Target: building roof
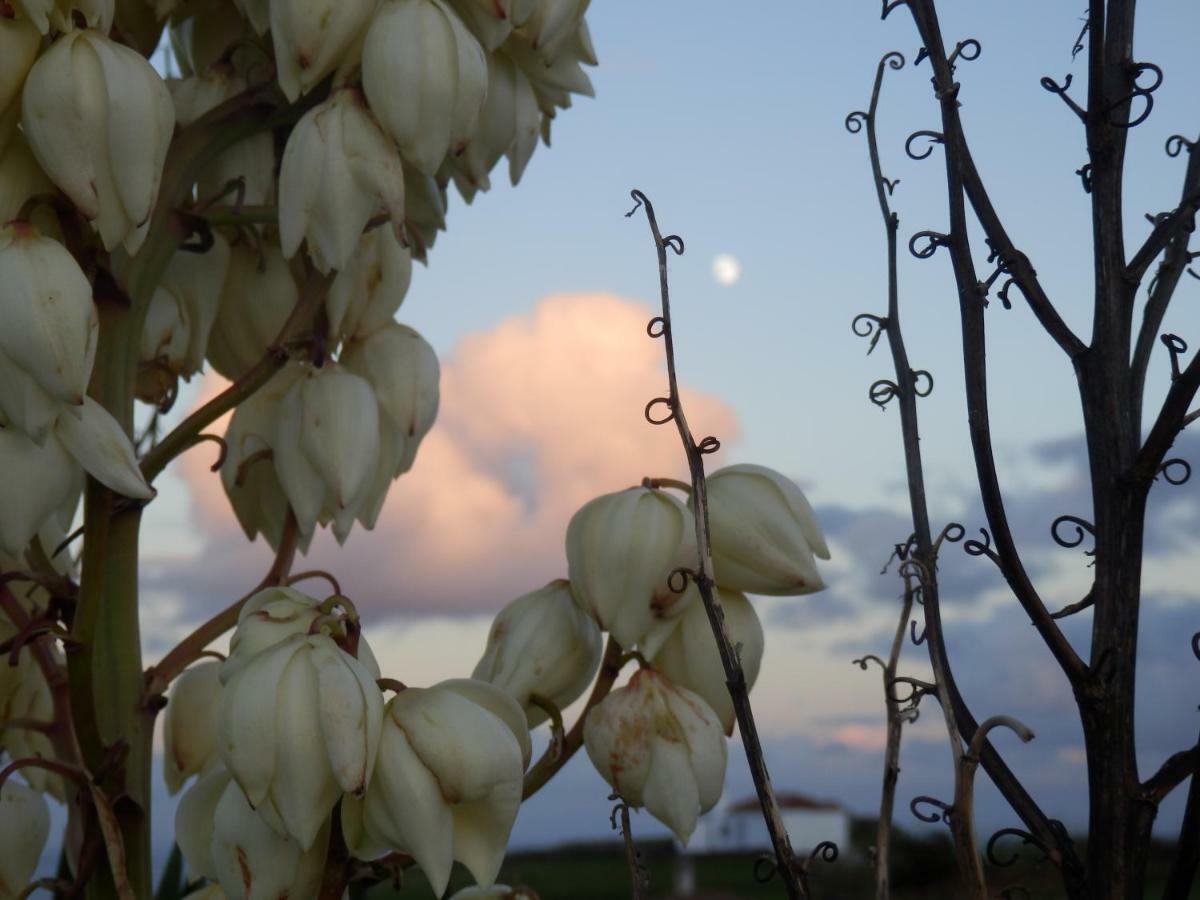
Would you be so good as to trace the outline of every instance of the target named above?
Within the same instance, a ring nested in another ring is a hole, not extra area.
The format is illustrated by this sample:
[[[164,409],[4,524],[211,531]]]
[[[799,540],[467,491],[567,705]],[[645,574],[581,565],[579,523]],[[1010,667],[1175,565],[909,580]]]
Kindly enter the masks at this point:
[[[833,801],[816,799],[796,792],[785,792],[777,794],[777,800],[781,810],[837,811],[842,809],[841,805]],[[752,796],[732,804],[728,809],[728,813],[757,812],[761,809],[757,796]]]

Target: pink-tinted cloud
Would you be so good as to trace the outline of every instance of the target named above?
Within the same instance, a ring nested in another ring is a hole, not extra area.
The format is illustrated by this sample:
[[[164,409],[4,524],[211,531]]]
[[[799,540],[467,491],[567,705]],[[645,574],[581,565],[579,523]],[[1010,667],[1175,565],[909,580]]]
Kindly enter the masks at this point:
[[[645,325],[653,313],[643,304],[599,293],[547,297],[528,313],[506,319],[491,330],[467,335],[442,362],[441,407],[437,423],[422,445],[414,469],[394,484],[375,531],[356,529],[343,549],[321,534],[300,567],[318,566],[336,573],[350,597],[374,610],[435,611],[490,610],[564,572],[563,535],[571,514],[592,496],[636,484],[644,476],[679,476],[687,471],[674,427],[653,427],[642,418],[646,401],[666,391],[661,342],[646,338]],[[265,565],[265,547],[247,548],[216,477],[208,471],[202,454],[192,454],[179,465],[192,491],[200,526],[210,546],[200,566],[190,565],[192,578],[214,578],[211,558],[221,557],[220,580],[229,581],[233,572],[249,586]],[[737,435],[736,415],[722,400],[683,388],[690,423],[698,436],[715,434],[728,441]],[[215,380],[204,393],[221,389]]]

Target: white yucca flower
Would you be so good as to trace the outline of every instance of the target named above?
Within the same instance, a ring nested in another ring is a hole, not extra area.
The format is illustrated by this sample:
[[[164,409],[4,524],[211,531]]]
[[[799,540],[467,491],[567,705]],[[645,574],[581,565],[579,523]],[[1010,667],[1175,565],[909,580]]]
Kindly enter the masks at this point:
[[[363,52],[363,84],[368,100],[383,126],[392,135],[404,157],[429,176],[436,174],[447,154],[458,154],[474,130],[488,92],[487,65],[483,48],[444,0],[384,0],[366,35]]]
[[[175,122],[174,108],[169,91],[153,67],[140,54],[89,29],[64,33],[40,56],[27,77],[22,95],[22,126],[36,158],[51,179],[67,194],[85,218],[92,221],[108,251],[120,245],[133,255],[145,240]]]

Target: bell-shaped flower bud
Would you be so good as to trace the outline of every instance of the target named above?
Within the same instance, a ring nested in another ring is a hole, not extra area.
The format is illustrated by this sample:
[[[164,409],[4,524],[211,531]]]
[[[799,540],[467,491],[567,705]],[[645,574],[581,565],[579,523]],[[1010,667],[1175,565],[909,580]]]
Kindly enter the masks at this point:
[[[675,685],[654,670],[643,669],[634,674],[627,686],[612,692],[590,712],[584,722],[584,741],[589,757],[601,775],[625,801],[636,807],[643,807],[674,832],[685,845],[694,830],[699,815],[715,806],[723,790],[727,754],[726,739],[716,714],[698,695]]]
[[[488,56],[488,95],[477,126],[459,157],[454,160],[454,168],[472,188],[487,191],[490,187],[489,172],[506,153],[510,159],[510,175],[513,185],[518,182],[537,144],[542,118],[531,83],[518,66],[504,53],[496,53]]]
[[[220,705],[221,751],[225,764],[249,801],[271,827],[294,838],[304,851],[311,850],[341,793],[361,794],[372,779],[383,714],[383,699],[375,682],[378,674],[344,650],[327,633],[296,633],[249,657],[226,678]]]
[[[363,83],[369,103],[386,130],[394,138],[403,156],[427,175],[435,175],[447,154],[458,154],[475,128],[488,91],[487,66],[483,48],[455,13],[441,0],[385,0],[367,32],[363,52]],[[395,85],[405,85],[402,92]]]
[[[218,312],[222,290],[229,266],[230,250],[228,243],[218,234],[213,234],[213,243],[204,254],[177,250],[164,272],[161,284],[153,293],[143,329],[138,386],[138,398],[148,402],[160,402],[170,390],[160,393],[154,388],[164,384],[173,388],[177,376],[188,378],[202,369],[210,334]]]
[[[532,0],[533,8],[522,32],[547,66],[552,64],[571,41],[583,22],[583,17],[591,0]]]
[[[217,733],[219,700],[221,688],[219,677],[220,662],[214,660],[203,660],[183,671],[173,682],[164,717],[163,737],[164,749],[164,778],[169,794],[176,794],[187,779],[220,763]]]
[[[41,35],[36,27],[29,20],[0,16],[0,112],[6,111],[18,98],[26,77],[36,58],[41,42]]]
[[[202,3],[189,3],[188,16],[181,18],[173,17],[168,33],[175,58],[185,76],[204,73],[225,60],[230,60],[237,69],[245,71],[262,61],[262,51],[252,38],[252,32],[247,21],[229,0],[206,0]]]
[[[581,59],[566,53],[557,56],[550,65],[526,41],[514,40],[506,44],[505,48],[530,81],[542,112],[548,117],[553,117],[557,108],[568,108],[571,104],[571,93],[594,98],[594,88],[589,77],[583,68]]]
[[[488,53],[497,49],[514,30],[524,24],[534,10],[536,0],[447,0]]]
[[[0,550],[14,557],[23,558],[25,548],[42,527],[71,496],[74,465],[70,456],[57,440],[48,440],[41,446],[14,428],[0,428],[0,512]]]
[[[246,205],[275,205],[275,156],[273,135],[269,132],[261,132],[237,142],[214,159],[207,162],[197,183],[197,194],[202,199],[212,198],[225,191],[231,181],[241,181],[239,200]],[[220,62],[210,67],[200,75],[169,82],[179,124],[186,126],[222,103],[247,90],[248,82],[230,63]]]
[[[42,670],[29,651],[23,651],[18,656],[16,682],[0,712],[0,724],[16,720],[45,722],[54,720],[54,705],[51,690]],[[0,730],[0,745],[12,759],[31,758],[55,759],[56,755],[48,735],[39,730],[22,727],[7,727]],[[49,793],[61,802],[65,801],[66,791],[62,776],[41,768],[27,767],[20,773],[30,786],[40,792]],[[65,661],[55,649],[56,664],[65,667]],[[7,820],[4,816],[0,816],[0,822]]]
[[[139,355],[139,366],[136,382],[136,396],[143,402],[160,405],[174,392],[178,376],[183,369],[190,335],[190,324],[188,311],[174,294],[160,286],[155,289],[146,312]]]
[[[293,102],[341,64],[345,55],[352,51],[367,26],[376,7],[376,0],[269,0],[270,25],[280,86],[289,100]]]
[[[132,443],[120,425],[106,409],[90,397],[85,397],[79,418],[68,412],[59,416],[55,426],[55,435],[72,457],[93,477],[117,493],[133,499],[148,500],[155,496],[155,491],[145,480],[141,472]]]
[[[261,533],[274,549],[280,545],[289,508],[287,498],[279,482],[272,457],[277,429],[279,402],[304,370],[297,363],[284,368],[263,387],[235,409],[225,435],[226,454],[221,467],[222,484],[240,524],[249,540]],[[307,545],[303,541],[300,549],[305,549]]]
[[[438,232],[446,229],[447,194],[444,186],[440,185],[435,177],[424,174],[411,165],[405,168],[406,202],[405,232],[409,240],[413,258],[426,262],[428,250],[434,246]]]
[[[0,223],[9,222],[17,217],[28,199],[39,194],[51,193],[56,189],[36,161],[22,132],[16,127],[19,120],[19,111],[15,107],[8,113],[0,113]],[[58,227],[57,218],[44,207],[37,207],[32,214],[34,222],[44,234],[54,234],[53,229],[46,231],[47,226]],[[6,131],[6,122],[11,122],[11,130]]]
[[[393,222],[397,240],[404,220],[404,178],[397,149],[372,116],[358,90],[347,87],[336,91],[328,100],[306,113],[290,134],[282,159],[279,184],[279,217],[281,246],[285,256],[292,257],[305,238],[315,266],[322,272],[343,268],[349,261],[369,220],[382,209]]]
[[[692,514],[678,499],[663,491],[637,487],[592,499],[574,514],[567,528],[566,541],[569,579],[577,601],[626,650],[637,648],[652,656],[673,627],[678,616],[698,597],[693,588],[677,593],[669,582],[674,569],[694,565],[695,540]]]
[[[535,694],[550,701],[561,710],[579,698],[591,682],[600,663],[602,643],[599,627],[575,602],[568,580],[560,579],[512,601],[497,615],[491,627],[483,657],[474,669],[473,678],[488,682],[510,694],[521,704],[531,729],[548,720],[548,712],[530,700]]]
[[[27,373],[46,394],[58,401],[78,407],[82,404],[95,356],[98,333],[98,320],[88,281],[70,253],[59,243],[43,236],[28,223],[14,222],[0,228],[0,283],[6,287],[0,294],[0,314],[5,326],[0,331],[0,350],[10,361]]]
[[[215,876],[230,900],[274,900],[285,897],[316,897],[320,889],[327,853],[329,829],[328,820],[323,824],[311,847],[304,849],[295,838],[277,833],[250,804],[237,784],[232,782],[227,785],[215,807],[210,848]]]
[[[676,685],[700,695],[716,713],[727,735],[731,735],[736,718],[723,667],[705,607],[702,602],[696,602],[681,616],[678,625],[651,660],[653,667]],[[744,594],[728,589],[720,589],[719,595],[725,614],[724,623],[732,644],[738,651],[747,689],[752,689],[760,670],[764,646],[763,628],[756,612]]]
[[[12,778],[8,778],[0,789],[0,897],[18,897],[30,882],[49,835],[50,824],[48,807],[41,794]]]
[[[379,404],[369,382],[333,363],[318,369],[310,368],[294,384],[281,401],[274,448],[274,461],[279,480],[296,516],[301,534],[310,534],[316,523],[332,520],[335,537],[344,542],[360,509],[369,504],[380,455]]]
[[[216,371],[230,380],[236,380],[261,359],[278,336],[296,304],[300,294],[287,262],[276,246],[267,244],[257,249],[245,243],[236,243],[231,249],[228,271],[222,289],[217,316],[209,336],[207,356]]]
[[[182,308],[187,311],[189,334],[181,372],[185,377],[201,371],[211,331],[219,309],[222,291],[229,268],[231,253],[228,243],[220,235],[214,234],[212,245],[203,253],[177,251],[163,273],[162,286],[176,297]]]
[[[412,274],[412,254],[388,229],[376,228],[363,234],[353,255],[345,267],[339,271],[331,284],[326,303],[330,335],[335,338],[363,339],[391,323],[409,288]]]
[[[23,89],[22,126],[36,158],[51,179],[67,194],[83,215],[93,223],[108,251],[122,244],[129,253],[136,253],[148,233],[149,219],[156,202],[162,170],[175,124],[174,108],[169,91],[153,67],[139,53],[94,31],[80,30],[61,35],[32,67]]]
[[[367,502],[360,508],[359,517],[366,528],[373,528],[381,509],[391,482],[412,467],[419,445],[434,423],[439,403],[439,363],[431,346],[414,330],[393,321],[359,341],[348,342],[342,354],[341,363],[347,370],[360,376],[370,384],[379,402],[380,451]]]
[[[343,803],[343,824],[348,844],[355,855],[366,859],[395,849],[412,855],[439,896],[445,892],[454,860],[462,862],[481,886],[495,882],[521,801],[524,768],[523,751],[511,724],[512,717],[523,719],[519,705],[505,693],[479,681],[469,696],[460,683],[448,682],[427,689],[407,688],[387,703],[374,778],[362,798],[347,797]],[[511,712],[503,718],[491,710],[510,705]],[[477,701],[486,692],[490,697],[486,706]]]
[[[253,594],[240,609],[237,627],[231,641],[229,656],[222,666],[220,675],[222,682],[226,682],[250,660],[258,654],[295,635],[308,635],[315,621],[323,615],[320,601],[296,589],[287,587],[270,587]]]
[[[176,811],[175,827],[176,839],[186,862],[190,880],[207,878],[217,882],[215,899],[272,900],[281,897],[315,897],[319,886],[328,844],[328,821],[323,825],[310,849],[305,852],[294,838],[277,832],[250,804],[227,770],[218,765],[206,773],[182,796]]]
[[[780,473],[759,465],[741,464],[719,469],[708,476],[709,520],[715,580],[720,586],[755,594],[774,595],[798,595],[822,590],[824,585],[813,558],[829,559],[830,555],[822,532],[811,506],[798,486]]]

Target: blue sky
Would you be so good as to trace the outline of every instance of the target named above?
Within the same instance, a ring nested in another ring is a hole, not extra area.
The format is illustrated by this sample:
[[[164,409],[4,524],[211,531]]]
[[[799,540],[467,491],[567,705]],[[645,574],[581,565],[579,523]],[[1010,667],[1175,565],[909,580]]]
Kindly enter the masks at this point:
[[[624,219],[633,186],[650,194],[665,230],[683,235],[688,252],[670,263],[681,379],[700,397],[701,420],[727,428],[726,461],[755,461],[785,471],[805,485],[834,543],[826,595],[758,606],[768,626],[767,664],[757,694],[778,785],[841,799],[860,813],[874,807],[879,755],[868,739],[883,717],[877,678],[849,667],[851,657],[886,648],[899,584],[874,574],[906,529],[898,414],[871,406],[866,387],[891,371],[885,351],[865,358],[866,343],[849,331],[854,314],[884,311],[884,244],[862,137],[843,130],[846,113],[866,106],[878,57],[900,49],[911,64],[886,76],[879,121],[885,173],[895,179],[902,236],[946,224],[940,152],[921,164],[903,156],[905,136],[938,123],[925,66],[914,68],[916,33],[902,11],[881,24],[876,1],[715,3],[606,0],[588,14],[601,66],[592,71],[596,100],[580,99],[553,124],[553,147],[539,147],[518,190],[501,184],[468,207],[453,196],[449,222],[398,315],[429,338],[442,357],[444,415],[428,452],[446,467],[405,476],[431,483],[393,497],[396,529],[352,538],[342,557],[320,545],[314,553],[370,601],[378,637],[409,684],[470,672],[493,609],[558,572],[556,535],[581,472],[616,472],[577,448],[620,438],[600,429],[644,428],[634,391],[630,419],[586,414],[610,382],[543,371],[544,358],[564,356],[598,372],[622,373],[647,342],[639,323],[657,301],[655,260],[644,218]],[[941,5],[947,39],[979,38],[983,56],[959,67],[964,120],[981,170],[1018,246],[1028,252],[1054,302],[1085,340],[1090,326],[1089,203],[1074,172],[1086,159],[1081,125],[1037,80],[1074,73],[1082,97],[1084,61],[1070,59],[1083,3],[962,0]],[[1048,593],[1070,603],[1087,587],[1086,560],[1049,542],[1048,522],[1062,511],[1088,516],[1077,400],[1071,368],[1022,305],[988,311],[993,411],[1000,473],[1014,506],[1019,537]],[[1012,756],[1061,819],[1079,825],[1086,814],[1070,696],[997,579],[957,553],[947,564],[947,617],[965,688],[981,716],[1010,711],[1029,718],[1040,738]],[[936,391],[920,404],[933,519],[983,525],[973,492],[957,344],[957,303],[946,255],[900,261],[906,336],[913,364],[934,372]],[[1196,482],[1154,496],[1166,524],[1153,534],[1144,645],[1151,650],[1140,713],[1149,764],[1195,739],[1195,696],[1177,696],[1193,662],[1177,636],[1196,630]],[[265,555],[211,536],[215,522],[175,472],[148,517],[146,628],[151,655],[254,577]],[[1166,76],[1150,119],[1131,134],[1127,187],[1128,241],[1133,248],[1148,229],[1141,215],[1173,207],[1185,162],[1165,157],[1162,142],[1175,131],[1195,137],[1200,5],[1184,0],[1143,1],[1136,57],[1161,64]],[[404,520],[405,510],[477,488],[502,495],[484,512],[515,526],[491,533],[491,549],[472,548],[451,571],[382,572],[385,561],[442,519]],[[589,835],[608,831],[603,787],[581,758],[518,820],[517,841],[538,844],[562,835],[563,820]],[[901,797],[949,790],[944,740],[929,709],[906,746]],[[1185,278],[1166,327],[1200,344],[1200,283]],[[515,391],[509,405],[560,419],[531,424],[515,414],[483,426],[488,376]],[[741,261],[742,278],[727,288],[712,279],[711,260],[723,252]],[[979,811],[986,827],[1014,824],[986,790]],[[1169,368],[1162,352],[1152,364],[1151,397],[1161,395]],[[731,766],[731,797],[747,790],[739,761]],[[616,304],[562,301],[576,295],[625,298]],[[539,439],[578,464],[538,455]],[[923,672],[921,650],[908,649],[911,674]],[[669,448],[646,453],[655,466],[671,458]],[[1086,616],[1072,628],[1073,640],[1086,641]],[[596,492],[626,485],[586,482]]]

